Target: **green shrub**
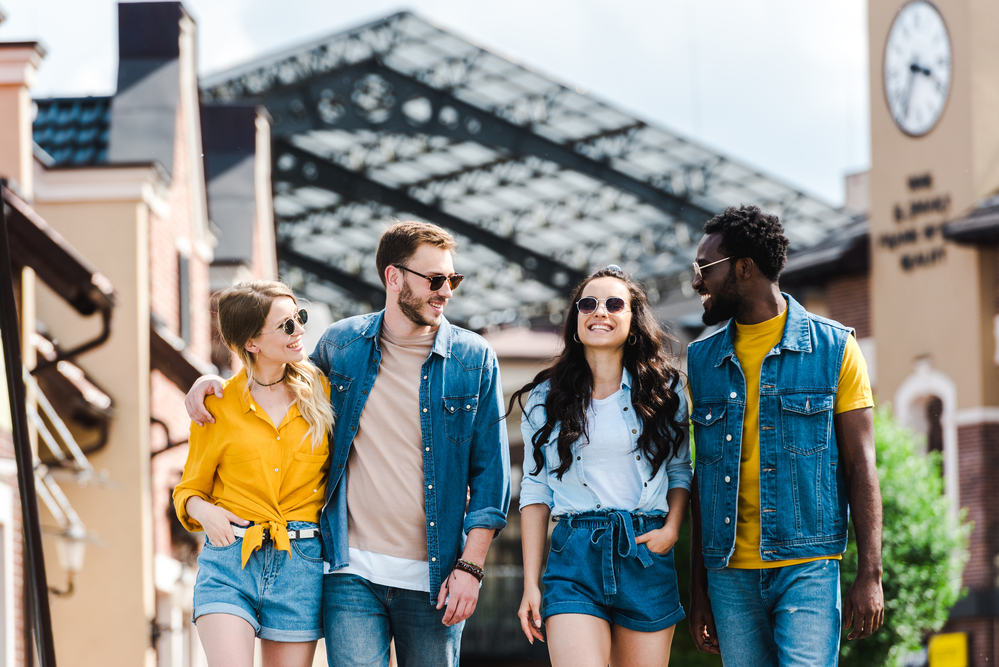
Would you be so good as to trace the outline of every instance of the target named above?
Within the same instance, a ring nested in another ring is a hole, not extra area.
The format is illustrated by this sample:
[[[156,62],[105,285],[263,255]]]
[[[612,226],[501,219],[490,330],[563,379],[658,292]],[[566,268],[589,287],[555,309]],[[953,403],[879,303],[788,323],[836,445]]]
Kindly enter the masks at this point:
[[[923,455],[916,451],[915,436],[896,422],[886,407],[875,411],[874,425],[877,454],[877,465],[883,500],[883,583],[886,609],[884,626],[867,639],[847,641],[845,630],[841,651],[841,664],[845,666],[896,665],[900,655],[919,649],[927,634],[938,630],[945,623],[949,610],[960,596],[960,576],[968,556],[966,546],[971,527],[965,520],[966,512],[962,510],[956,523],[944,490],[939,451]],[[850,542],[842,564],[842,588],[844,597],[857,572],[857,555],[855,537],[851,526]]]

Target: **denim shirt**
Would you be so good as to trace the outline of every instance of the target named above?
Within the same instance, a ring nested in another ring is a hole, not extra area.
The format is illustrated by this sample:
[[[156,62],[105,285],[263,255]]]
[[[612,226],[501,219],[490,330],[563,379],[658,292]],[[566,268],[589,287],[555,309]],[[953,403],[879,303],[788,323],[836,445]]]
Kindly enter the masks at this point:
[[[834,404],[845,347],[852,330],[838,323],[809,313],[786,293],[789,313],[781,342],[767,353],[761,365],[759,411],[761,559],[771,561],[826,556],[844,552],[847,544],[848,513],[846,487],[833,422]],[[688,346],[688,373],[692,397],[697,479],[702,529],[702,549],[706,567],[716,569],[726,567],[735,548],[742,433],[746,401],[746,381],[734,349],[735,319],[725,328]]]
[[[546,504],[555,516],[614,509],[624,509],[649,514],[664,514],[669,512],[666,497],[668,490],[678,487],[690,489],[692,473],[689,437],[687,401],[684,390],[677,391],[681,401],[675,420],[680,424],[683,436],[678,453],[664,462],[654,477],[647,457],[641,456],[637,463],[644,483],[638,508],[602,508],[598,496],[587,483],[582,465],[573,464],[560,481],[552,471],[561,465],[556,443],[561,426],[557,423],[547,442],[542,445],[544,452],[544,466],[537,476],[531,474],[536,466],[533,455],[532,437],[544,425],[546,418],[544,403],[551,385],[546,381],[533,389],[528,396],[521,425],[525,449],[520,499],[520,508],[533,504]],[[636,451],[643,426],[631,402],[631,376],[625,368],[618,400],[631,436],[632,451]],[[585,441],[581,438],[570,446],[575,457],[585,445]]]
[[[465,535],[474,527],[498,531],[505,526],[510,499],[510,461],[499,368],[495,353],[479,335],[455,326],[442,317],[433,347],[423,366],[419,391],[424,468],[426,527],[430,577],[431,603],[435,603],[440,586],[462,553]],[[348,566],[348,519],[345,469],[362,410],[377,377],[381,355],[379,335],[385,311],[340,320],[327,329],[310,359],[330,381],[330,398],[336,420],[326,500],[320,520],[325,561],[335,570]]]

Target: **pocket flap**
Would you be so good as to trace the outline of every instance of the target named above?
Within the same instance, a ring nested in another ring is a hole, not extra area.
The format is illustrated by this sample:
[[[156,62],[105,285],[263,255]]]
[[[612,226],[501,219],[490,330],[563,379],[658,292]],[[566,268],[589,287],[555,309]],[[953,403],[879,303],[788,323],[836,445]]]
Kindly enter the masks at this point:
[[[813,395],[805,394],[781,395],[781,405],[784,410],[801,414],[808,415],[831,410],[833,409],[835,396],[831,394],[819,394]]]
[[[445,414],[457,414],[461,412],[470,413],[475,411],[477,404],[477,397],[471,397],[443,398]]]
[[[351,379],[332,371],[328,375],[328,380],[330,384],[331,392],[336,392],[345,393],[350,390]]]
[[[704,426],[710,426],[724,417],[726,406],[722,404],[695,407],[690,414],[690,419],[697,424]]]

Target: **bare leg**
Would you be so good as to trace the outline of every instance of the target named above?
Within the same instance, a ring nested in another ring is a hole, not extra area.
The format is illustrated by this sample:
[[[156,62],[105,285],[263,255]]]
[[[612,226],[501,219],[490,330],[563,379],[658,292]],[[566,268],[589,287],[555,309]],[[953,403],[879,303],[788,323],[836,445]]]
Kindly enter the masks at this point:
[[[222,613],[201,615],[196,622],[199,637],[205,652],[209,667],[252,667],[255,634],[253,628],[246,620],[234,615]]]
[[[675,625],[657,632],[639,632],[615,625],[612,626],[611,667],[663,667],[668,665]]]
[[[264,667],[312,667],[317,640],[309,642],[278,642],[267,640],[261,640],[261,654]]]
[[[546,623],[549,652],[553,667],[607,667],[610,658],[611,646],[611,628],[608,622],[597,617],[583,614],[558,614],[547,618]]]

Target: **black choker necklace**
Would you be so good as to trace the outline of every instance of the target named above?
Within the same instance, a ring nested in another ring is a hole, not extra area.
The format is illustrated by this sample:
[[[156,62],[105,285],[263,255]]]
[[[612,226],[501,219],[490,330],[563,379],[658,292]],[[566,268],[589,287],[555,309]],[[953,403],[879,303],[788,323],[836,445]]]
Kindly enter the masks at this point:
[[[255,379],[254,381],[260,386],[265,387],[270,387],[275,385],[281,382],[285,379],[287,372],[287,365],[283,374],[279,380],[269,384],[262,383]]]

